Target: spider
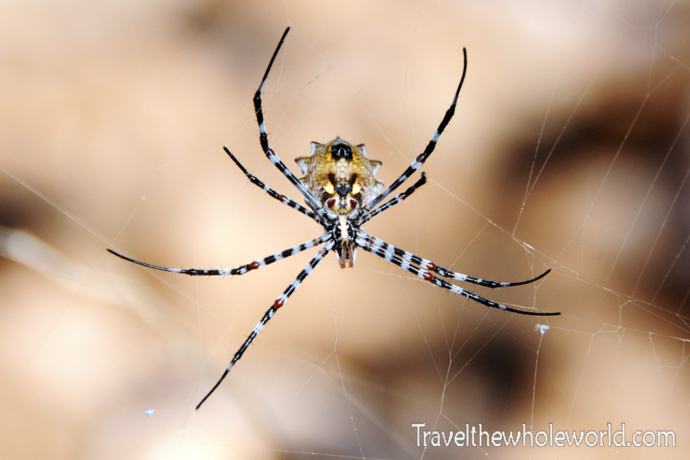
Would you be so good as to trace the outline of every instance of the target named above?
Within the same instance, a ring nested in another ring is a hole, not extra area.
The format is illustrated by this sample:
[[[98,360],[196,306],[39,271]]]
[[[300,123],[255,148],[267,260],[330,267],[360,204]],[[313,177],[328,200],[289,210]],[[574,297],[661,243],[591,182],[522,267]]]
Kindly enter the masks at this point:
[[[266,156],[304,196],[307,207],[275,191],[249,172],[226,146],[225,151],[250,182],[261,188],[273,198],[307,216],[323,227],[324,234],[304,243],[233,269],[178,269],[158,266],[136,260],[108,249],[110,253],[130,262],[152,269],[195,276],[219,276],[242,275],[317,246],[324,245],[269,308],[236,353],[218,381],[196,406],[197,411],[218,387],[267,323],[329,252],[334,251],[341,268],[354,267],[358,247],[365,250],[439,287],[489,307],[524,315],[545,316],[559,315],[559,312],[543,312],[510,307],[490,300],[442,279],[447,278],[490,288],[509,287],[530,284],[546,276],[550,269],[532,279],[514,282],[499,282],[472,277],[442,267],[426,259],[390,244],[364,231],[362,226],[376,216],[405,200],[426,182],[426,173],[405,191],[378,206],[383,201],[421,167],[434,150],[440,136],[453,116],[467,70],[467,52],[463,47],[464,63],[462,76],[451,105],[425,149],[398,178],[382,192],[384,183],[375,176],[383,162],[368,158],[364,144],[354,145],[338,137],[325,144],[311,142],[311,155],[295,158],[303,176],[296,177],[269,146],[262,106],[261,93],[277,55],[289,31],[289,26],[284,32],[271,58],[253,99],[262,150]]]

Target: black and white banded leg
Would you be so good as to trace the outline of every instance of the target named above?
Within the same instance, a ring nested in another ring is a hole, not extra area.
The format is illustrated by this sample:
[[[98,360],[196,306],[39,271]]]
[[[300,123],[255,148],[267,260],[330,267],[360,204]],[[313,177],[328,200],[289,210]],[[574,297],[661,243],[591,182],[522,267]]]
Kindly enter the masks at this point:
[[[249,336],[235,354],[229,365],[217,382],[194,409],[198,410],[201,406],[222,382],[236,363],[243,355],[249,346],[267,323],[274,315],[287,301],[292,294],[309,275],[313,270],[333,248],[336,242],[329,240],[326,244],[305,267],[275,301],[273,305],[269,308],[254,328]]]
[[[299,253],[307,249],[318,246],[331,239],[331,233],[325,233],[319,237],[311,240],[299,245],[254,261],[236,268],[230,269],[198,269],[194,268],[184,269],[180,269],[158,266],[136,260],[118,253],[108,248],[107,251],[127,261],[149,268],[174,273],[184,274],[192,276],[222,276],[243,275],[252,270],[259,269],[278,261]]]
[[[389,187],[370,202],[366,204],[363,209],[367,211],[372,209],[377,205],[404,182],[417,170],[421,167],[434,150],[440,136],[452,118],[454,114],[460,92],[466,75],[467,67],[467,53],[465,48],[463,48],[464,62],[463,73],[459,84],[450,107],[447,110],[442,120],[433,136],[422,153],[418,155],[408,168],[402,173],[400,177],[393,182]]]
[[[433,271],[444,277],[491,288],[511,287],[529,284],[537,281],[550,273],[551,269],[548,269],[541,274],[531,279],[514,282],[499,282],[477,278],[450,270],[440,266],[429,260],[392,245],[376,237],[372,236],[361,230],[357,232],[358,237],[371,246],[382,249],[388,253],[396,255],[403,259],[416,265],[422,269]]]
[[[321,217],[323,217],[322,205],[313,197],[302,183],[287,167],[273,150],[269,146],[268,138],[264,118],[262,107],[261,93],[270,71],[278,53],[290,29],[289,26],[284,32],[270,60],[261,82],[253,98],[257,122],[259,127],[261,147],[269,161],[279,169],[287,178],[304,196],[308,205]]]
[[[418,181],[406,190],[374,210],[369,212],[363,216],[361,221],[360,226],[367,222],[377,215],[384,211],[401,202],[408,198],[415,190],[419,188],[426,183],[426,174],[422,171],[421,177]]]
[[[430,282],[434,285],[440,287],[489,307],[524,315],[537,316],[553,316],[560,315],[560,312],[544,312],[520,309],[507,306],[485,298],[434,276],[430,272],[415,265],[411,262],[403,259],[380,248],[372,245],[359,236],[356,240],[358,246],[369,252],[380,257],[425,280]]]
[[[321,223],[321,218],[313,212],[284,195],[278,193],[266,185],[259,179],[248,171],[230,151],[227,147],[223,147],[225,151],[239,168],[251,182],[261,188],[273,198],[306,215],[314,220],[318,223]]]

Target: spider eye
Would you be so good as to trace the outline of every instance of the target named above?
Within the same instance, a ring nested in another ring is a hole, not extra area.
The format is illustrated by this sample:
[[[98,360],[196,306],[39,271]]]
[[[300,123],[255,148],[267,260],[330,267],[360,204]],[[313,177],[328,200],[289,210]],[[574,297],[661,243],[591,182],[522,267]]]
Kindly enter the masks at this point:
[[[347,160],[352,160],[352,151],[351,147],[345,144],[336,144],[331,147],[331,153],[332,157],[336,160],[343,158]]]

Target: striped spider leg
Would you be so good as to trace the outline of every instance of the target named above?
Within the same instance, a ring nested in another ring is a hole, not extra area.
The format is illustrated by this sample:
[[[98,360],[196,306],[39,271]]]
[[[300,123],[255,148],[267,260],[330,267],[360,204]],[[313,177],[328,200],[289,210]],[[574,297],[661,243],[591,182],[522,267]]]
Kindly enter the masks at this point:
[[[196,407],[197,411],[218,387],[267,323],[330,251],[334,252],[341,268],[354,267],[358,247],[362,248],[438,286],[487,306],[525,315],[549,316],[561,313],[541,312],[509,307],[484,298],[431,274],[432,271],[443,277],[493,288],[528,284],[543,278],[550,270],[530,280],[508,283],[502,283],[475,278],[446,269],[409,252],[391,245],[363,231],[361,227],[374,217],[404,201],[426,182],[425,174],[407,190],[379,205],[383,201],[421,167],[434,150],[440,136],[453,116],[467,68],[467,52],[463,49],[464,63],[462,76],[452,102],[436,131],[424,150],[398,178],[382,193],[384,183],[375,176],[383,162],[368,158],[364,144],[352,144],[338,137],[327,143],[311,142],[311,154],[294,158],[302,173],[300,177],[295,176],[269,146],[262,106],[261,93],[277,55],[289,31],[288,27],[283,34],[271,58],[253,99],[262,150],[270,162],[277,167],[305,198],[306,207],[275,191],[247,170],[226,146],[224,150],[251,183],[262,189],[270,196],[313,220],[323,228],[323,234],[302,244],[232,269],[178,269],[159,266],[136,260],[108,248],[109,252],[127,261],[152,269],[193,276],[225,276],[242,275],[314,247],[324,245],[264,314],[251,333],[238,350],[218,381]]]
[[[235,354],[230,364],[217,382],[196,407],[196,411],[216,389],[227,375],[233,366],[242,356],[254,339],[276,312],[288,299],[318,264],[335,245],[331,233],[325,233],[319,237],[302,244],[241,266],[233,269],[178,269],[158,266],[136,260],[109,249],[107,251],[127,261],[149,268],[174,273],[196,276],[220,276],[243,275],[250,271],[262,268],[268,265],[322,244],[327,243],[297,276],[267,311],[249,336]]]
[[[259,269],[278,261],[299,253],[307,249],[318,246],[332,238],[328,232],[319,237],[308,241],[297,246],[287,249],[233,269],[198,269],[194,268],[182,269],[172,268],[154,265],[134,259],[119,253],[111,249],[107,249],[108,252],[122,259],[144,267],[167,272],[195,276],[226,276],[243,275],[252,270]]]
[[[454,115],[460,91],[465,79],[467,68],[467,51],[463,48],[464,63],[462,76],[451,104],[431,139],[422,153],[418,155],[408,168],[384,191],[361,207],[355,216],[355,245],[360,247],[434,284],[487,306],[519,314],[539,316],[551,316],[560,315],[560,312],[540,312],[513,308],[489,300],[434,276],[428,270],[434,271],[444,277],[450,278],[492,288],[518,286],[532,283],[546,276],[551,270],[549,269],[537,277],[519,282],[504,283],[488,280],[479,279],[443,268],[428,260],[391,245],[362,231],[360,227],[377,215],[409,197],[414,191],[426,183],[426,175],[422,172],[421,178],[407,190],[377,208],[379,204],[408,179],[419,169],[433,152],[442,133]]]
[[[401,202],[408,198],[416,190],[426,183],[426,174],[422,171],[421,177],[418,181],[406,190],[379,207],[367,213],[362,216],[360,226],[367,222],[377,215],[384,211]]]
[[[279,201],[300,212],[316,221],[317,223],[321,223],[322,221],[321,217],[320,217],[310,210],[297,203],[288,197],[278,193],[266,185],[255,176],[248,172],[244,166],[239,161],[230,151],[227,147],[223,147],[225,151],[239,168],[251,182],[268,193],[272,197]]]
[[[433,271],[445,277],[486,287],[494,288],[518,286],[532,283],[546,276],[552,269],[548,269],[536,277],[527,280],[515,282],[499,282],[477,278],[449,270],[443,267],[437,265],[431,261],[394,246],[361,230],[357,231],[358,240],[369,246],[373,246],[393,255],[397,255],[403,259],[416,265],[420,268]]]
[[[235,364],[242,356],[257,335],[259,334],[266,324],[285,303],[293,292],[294,292],[313,270],[323,259],[336,243],[333,241],[328,241],[324,247],[319,251],[276,300],[259,321],[249,336],[235,354],[229,365],[220,378],[207,394],[204,396],[195,409],[198,410],[201,406],[219,386]]]
[[[463,72],[450,107],[447,110],[437,129],[431,139],[422,153],[418,155],[408,168],[384,191],[361,208],[359,215],[361,216],[364,212],[373,210],[376,206],[403,183],[416,171],[421,167],[433,152],[440,136],[454,115],[460,91],[463,85],[465,79],[467,68],[467,53],[465,48],[463,48]]]
[[[255,93],[253,100],[257,121],[260,133],[260,143],[264,153],[271,163],[275,165],[298,190],[304,195],[306,203],[321,217],[323,217],[322,204],[316,200],[303,184],[287,167],[273,150],[269,146],[268,138],[263,113],[261,93],[277,55],[291,27],[287,27],[284,32],[271,58],[258,88]]]
[[[389,244],[360,230],[357,233],[356,244],[365,250],[380,257],[421,278],[456,294],[464,296],[486,306],[524,315],[541,316],[558,316],[560,312],[544,312],[513,308],[496,302],[473,293],[453,284],[434,276],[431,272],[435,272],[444,277],[491,288],[519,286],[532,283],[546,276],[551,270],[549,269],[536,277],[527,280],[515,282],[499,282],[475,278],[470,276],[452,271],[437,265],[431,261]]]

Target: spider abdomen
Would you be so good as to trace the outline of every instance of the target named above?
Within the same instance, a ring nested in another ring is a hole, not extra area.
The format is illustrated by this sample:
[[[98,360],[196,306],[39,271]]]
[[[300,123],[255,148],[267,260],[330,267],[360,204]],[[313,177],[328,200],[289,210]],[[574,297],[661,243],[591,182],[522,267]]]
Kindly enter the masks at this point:
[[[360,208],[380,193],[384,183],[375,176],[382,163],[378,160],[367,158],[364,144],[354,145],[337,137],[326,144],[311,142],[311,155],[299,157],[295,159],[303,174],[299,179],[306,187],[310,194],[324,206],[328,215],[335,220],[338,216],[347,215]]]

